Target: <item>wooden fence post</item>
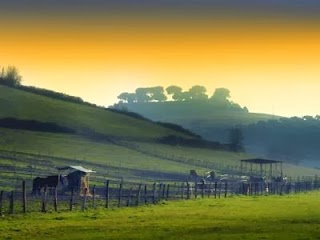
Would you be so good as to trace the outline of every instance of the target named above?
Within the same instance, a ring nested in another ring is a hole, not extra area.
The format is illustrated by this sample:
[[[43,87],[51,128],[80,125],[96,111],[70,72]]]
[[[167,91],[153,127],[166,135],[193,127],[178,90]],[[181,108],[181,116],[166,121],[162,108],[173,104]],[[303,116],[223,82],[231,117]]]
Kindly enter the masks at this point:
[[[191,183],[187,182],[187,199],[190,199],[190,184]]]
[[[156,202],[156,183],[154,183],[153,188],[153,204],[157,203]]]
[[[184,199],[184,182],[182,182],[181,187],[181,199]]]
[[[218,197],[220,200],[221,194],[222,182],[219,182],[219,188]]]
[[[215,195],[214,197],[216,200],[217,196],[217,182],[215,182],[215,187],[214,185],[215,191]]]
[[[147,185],[145,185],[144,188],[144,203],[147,204]]]
[[[69,203],[69,210],[72,211],[73,209],[74,194],[74,189],[72,186],[71,191],[71,193]]]
[[[106,183],[106,194],[105,198],[106,196],[106,201],[105,206],[108,210],[109,206],[109,180],[107,180]]]
[[[194,190],[194,194],[195,198],[197,198],[198,186],[197,182],[194,182],[194,187],[195,185]]]
[[[56,211],[58,211],[58,202],[57,198],[58,200],[57,187],[55,187],[54,190],[54,211],[58,212]]]
[[[140,201],[141,195],[142,184],[139,184],[137,195],[136,206],[139,206],[140,205]]]
[[[86,203],[87,193],[88,189],[86,188],[84,188],[84,191],[82,205],[82,209],[80,210],[84,211],[85,209]]]
[[[162,194],[162,198],[164,201],[165,197],[166,184],[163,184]]]
[[[201,193],[201,197],[204,198],[205,186],[205,184],[203,180],[202,182],[202,186]]]
[[[169,200],[169,193],[170,185],[168,183],[167,187],[166,196],[166,200]]]
[[[41,212],[46,212],[46,204],[47,190],[47,186],[45,186],[43,192],[42,201],[42,205]]]
[[[3,199],[4,191],[1,190],[0,193],[0,218],[3,214],[3,208],[2,210],[3,206]]]
[[[22,209],[23,213],[26,213],[27,202],[26,193],[26,187],[25,180],[23,180],[22,185]]]
[[[96,185],[94,185],[92,189],[92,208],[95,209],[95,204],[96,190]]]
[[[130,188],[127,198],[127,202],[126,206],[129,207],[131,204],[131,198],[132,190],[134,189]]]
[[[226,180],[225,185],[225,195],[224,193],[225,197],[224,195],[225,199],[227,197],[228,187],[228,182]]]
[[[13,214],[14,212],[14,191],[11,191],[10,197],[9,210],[9,214]]]
[[[118,208],[122,207],[121,206],[122,193],[123,183],[121,182],[119,186],[118,197]]]

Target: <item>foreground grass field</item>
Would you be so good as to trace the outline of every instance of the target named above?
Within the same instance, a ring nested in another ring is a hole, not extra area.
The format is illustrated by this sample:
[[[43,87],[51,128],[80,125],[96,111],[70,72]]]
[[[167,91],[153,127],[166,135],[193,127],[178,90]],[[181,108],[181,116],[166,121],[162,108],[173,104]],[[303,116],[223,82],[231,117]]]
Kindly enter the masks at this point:
[[[225,199],[212,199],[169,202],[163,202],[159,205],[146,206],[137,208],[129,208],[83,212],[39,214],[32,214],[9,217],[5,216],[0,221],[0,239],[320,239],[320,223],[319,192],[314,192],[294,195],[280,196],[250,197],[232,197]]]

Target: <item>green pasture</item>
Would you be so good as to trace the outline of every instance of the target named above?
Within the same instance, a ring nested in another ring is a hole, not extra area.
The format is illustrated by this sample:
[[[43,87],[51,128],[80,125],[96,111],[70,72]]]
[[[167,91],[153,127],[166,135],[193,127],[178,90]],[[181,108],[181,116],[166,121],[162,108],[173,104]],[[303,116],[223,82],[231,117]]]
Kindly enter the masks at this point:
[[[258,197],[236,196],[225,199],[201,199],[166,202],[162,202],[158,205],[152,205],[133,208],[125,208],[105,210],[101,209],[83,212],[39,213],[30,213],[25,215],[3,216],[0,220],[0,239],[84,239],[194,239],[288,239],[292,240],[313,239],[319,239],[320,233],[320,224],[319,191],[281,196],[262,196]]]
[[[148,181],[157,181],[157,177],[143,176],[144,172],[151,171],[166,174],[182,174],[187,178],[191,169],[195,169],[201,177],[206,171],[213,170],[220,174],[224,174],[230,171],[237,172],[240,168],[239,160],[252,157],[248,154],[197,148],[189,148],[185,147],[143,142],[118,141],[116,144],[105,141],[97,141],[77,135],[67,134],[58,134],[6,129],[0,127],[0,150],[9,151],[15,156],[15,152],[20,152],[23,154],[34,154],[33,156],[29,156],[23,161],[8,159],[4,157],[0,157],[0,165],[9,167],[7,171],[1,171],[0,176],[9,183],[13,183],[13,179],[17,179],[17,184],[20,185],[21,179],[30,179],[40,173],[44,175],[57,174],[55,166],[76,165],[82,165],[97,171],[93,178],[102,182],[106,179],[118,179],[122,178],[131,182]],[[285,174],[292,177],[303,176],[314,176],[320,173],[320,170],[285,164],[283,169]],[[8,178],[9,172],[12,172]]]

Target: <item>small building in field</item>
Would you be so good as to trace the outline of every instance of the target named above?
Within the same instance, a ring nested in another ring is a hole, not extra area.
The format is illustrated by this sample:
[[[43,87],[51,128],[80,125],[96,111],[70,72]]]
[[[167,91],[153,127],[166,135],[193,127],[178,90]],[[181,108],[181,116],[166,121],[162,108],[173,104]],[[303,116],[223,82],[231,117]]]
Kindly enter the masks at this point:
[[[85,168],[81,166],[65,166],[67,167],[62,167],[58,168],[58,170],[63,171],[67,171],[66,177],[67,183],[67,188],[72,191],[79,193],[81,195],[85,194],[85,191],[88,195],[90,191],[89,189],[90,175],[91,173],[95,173],[95,171],[88,169]]]
[[[246,172],[250,171],[251,175],[255,173],[255,172],[259,172],[261,177],[262,176],[267,176],[272,177],[276,174],[281,176],[282,178],[283,174],[283,162],[278,160],[273,160],[258,158],[254,158],[252,159],[248,159],[240,160],[241,162],[241,172],[246,171]]]

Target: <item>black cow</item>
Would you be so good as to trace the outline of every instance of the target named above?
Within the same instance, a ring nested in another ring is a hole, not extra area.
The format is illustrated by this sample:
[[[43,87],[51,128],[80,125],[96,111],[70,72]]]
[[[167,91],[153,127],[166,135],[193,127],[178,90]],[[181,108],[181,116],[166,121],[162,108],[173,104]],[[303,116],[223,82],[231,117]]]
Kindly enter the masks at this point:
[[[32,194],[35,195],[40,194],[41,189],[45,187],[50,188],[55,188],[59,185],[60,181],[63,186],[63,179],[61,175],[54,175],[42,178],[44,177],[37,177],[33,179],[33,183]]]

